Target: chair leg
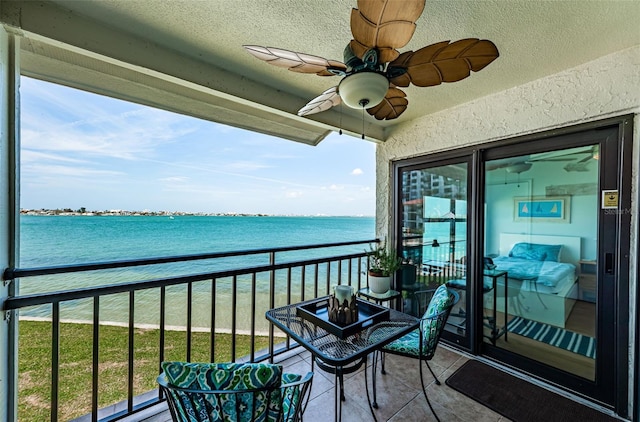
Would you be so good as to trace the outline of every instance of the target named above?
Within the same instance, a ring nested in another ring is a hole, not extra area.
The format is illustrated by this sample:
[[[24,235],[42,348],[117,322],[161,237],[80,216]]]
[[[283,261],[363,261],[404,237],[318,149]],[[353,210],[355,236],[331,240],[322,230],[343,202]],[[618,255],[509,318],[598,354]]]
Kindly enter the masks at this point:
[[[437,421],[437,422],[441,422],[437,415],[428,397],[425,387],[423,374],[422,363],[423,361],[419,359],[418,362],[419,366],[420,378],[421,383],[423,392],[424,395],[428,405]],[[431,372],[433,375],[433,372],[426,361],[424,361]],[[436,382],[439,386],[439,382],[436,377]]]
[[[424,361],[427,367],[431,373],[433,377],[435,380],[436,385],[441,385],[441,383],[433,371],[428,362],[429,361]]]
[[[373,353],[372,370],[372,378],[373,396],[373,400],[372,407],[376,409],[378,408],[376,393],[376,377],[377,371],[376,371],[378,356],[379,351],[374,351]],[[365,370],[366,372],[366,368],[365,366]]]

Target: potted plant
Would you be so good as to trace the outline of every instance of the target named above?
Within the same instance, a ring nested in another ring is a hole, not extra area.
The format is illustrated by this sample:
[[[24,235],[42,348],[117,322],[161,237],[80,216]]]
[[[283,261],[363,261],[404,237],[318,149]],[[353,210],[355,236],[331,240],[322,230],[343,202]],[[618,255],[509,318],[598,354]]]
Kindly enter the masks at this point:
[[[368,258],[368,281],[370,290],[376,293],[386,293],[390,288],[392,276],[401,268],[402,261],[397,255],[396,251],[392,249],[387,249],[386,242],[382,242],[373,247],[367,252]]]

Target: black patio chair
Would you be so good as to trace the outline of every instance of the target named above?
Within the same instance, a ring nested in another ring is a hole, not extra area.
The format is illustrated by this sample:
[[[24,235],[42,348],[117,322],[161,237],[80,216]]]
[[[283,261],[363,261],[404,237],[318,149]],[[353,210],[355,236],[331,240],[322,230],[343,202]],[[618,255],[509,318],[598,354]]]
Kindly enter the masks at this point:
[[[457,292],[448,289],[444,284],[436,289],[426,290],[415,293],[417,297],[422,297],[428,305],[424,314],[421,319],[419,328],[404,336],[386,345],[380,350],[373,353],[373,362],[372,366],[373,378],[373,407],[377,409],[376,388],[377,361],[381,360],[381,372],[385,375],[384,360],[384,354],[389,353],[411,358],[418,360],[420,379],[424,396],[437,421],[440,421],[429,400],[425,387],[422,363],[426,365],[434,378],[437,385],[441,384],[437,377],[427,362],[432,359],[435,353],[438,342],[452,308],[460,300]],[[376,330],[385,324],[393,324],[392,322],[378,324],[367,332],[366,341],[375,341]]]

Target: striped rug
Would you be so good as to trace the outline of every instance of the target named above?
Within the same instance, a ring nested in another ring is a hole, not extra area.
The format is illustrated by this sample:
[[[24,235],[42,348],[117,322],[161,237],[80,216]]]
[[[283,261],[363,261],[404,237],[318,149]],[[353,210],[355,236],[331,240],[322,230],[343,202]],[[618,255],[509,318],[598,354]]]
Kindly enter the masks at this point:
[[[520,335],[564,349],[590,358],[595,359],[595,340],[594,338],[535,321],[528,320],[521,317],[514,317],[508,324],[508,331]]]

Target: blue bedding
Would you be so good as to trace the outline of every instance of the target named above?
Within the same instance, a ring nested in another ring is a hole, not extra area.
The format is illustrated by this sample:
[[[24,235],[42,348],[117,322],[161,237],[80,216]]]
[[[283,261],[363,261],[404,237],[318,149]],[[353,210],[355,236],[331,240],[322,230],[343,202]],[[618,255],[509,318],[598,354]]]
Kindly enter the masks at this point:
[[[571,264],[556,262],[546,260],[542,261],[504,256],[500,256],[493,259],[494,264],[497,266],[497,269],[507,271],[509,279],[516,279],[532,281],[551,287],[555,287],[557,283],[569,276],[575,277],[575,266]]]

